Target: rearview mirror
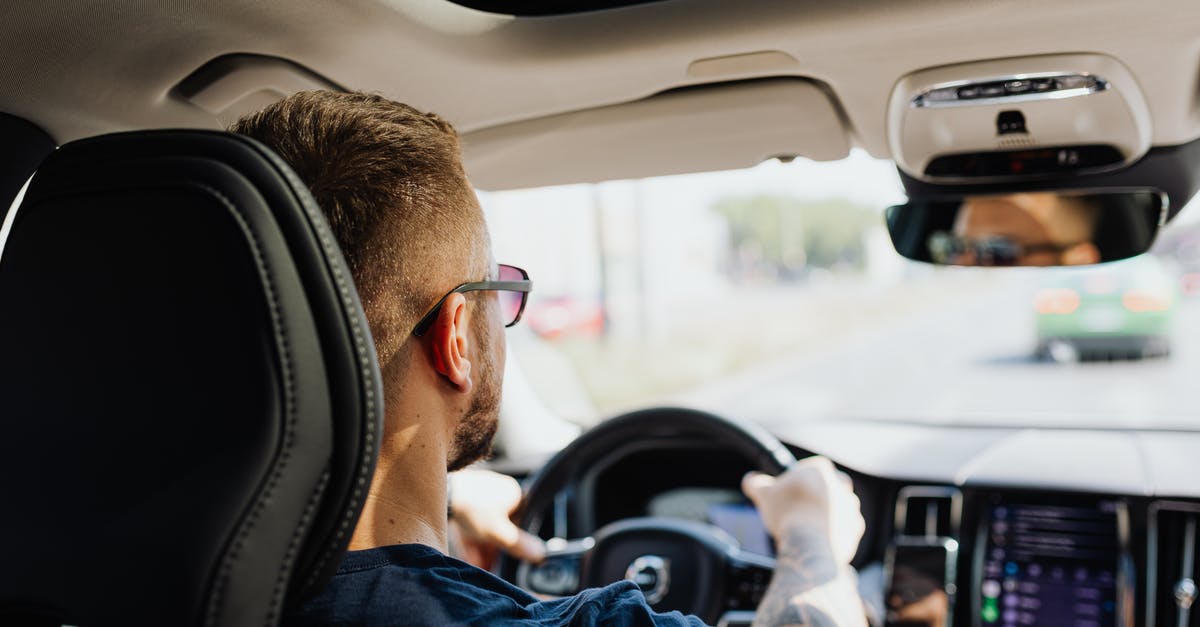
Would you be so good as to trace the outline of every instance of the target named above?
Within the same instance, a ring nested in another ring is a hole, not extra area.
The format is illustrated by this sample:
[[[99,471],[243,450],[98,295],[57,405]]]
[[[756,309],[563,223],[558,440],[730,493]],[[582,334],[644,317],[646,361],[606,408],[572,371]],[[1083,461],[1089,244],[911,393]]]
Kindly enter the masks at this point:
[[[1167,199],[1161,192],[1149,190],[1104,190],[1013,193],[997,195],[974,195],[913,199],[907,204],[890,207],[886,212],[886,220],[893,244],[900,255],[913,260],[944,265],[973,266],[1052,266],[1085,265],[1128,258],[1148,251],[1167,216]]]

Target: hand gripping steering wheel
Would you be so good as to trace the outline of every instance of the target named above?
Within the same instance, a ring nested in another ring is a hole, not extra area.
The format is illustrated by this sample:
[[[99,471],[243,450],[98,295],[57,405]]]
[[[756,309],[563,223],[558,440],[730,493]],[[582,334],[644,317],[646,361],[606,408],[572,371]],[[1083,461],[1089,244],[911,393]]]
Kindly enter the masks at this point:
[[[681,610],[715,625],[734,617],[747,618],[759,603],[774,570],[774,559],[743,551],[731,536],[716,526],[695,521],[658,517],[620,519],[601,528],[590,537],[552,540],[545,562],[535,566],[502,556],[499,566],[501,576],[532,592],[560,596],[625,579],[635,581],[655,611]],[[552,510],[555,495],[617,449],[637,440],[678,438],[701,439],[739,453],[752,469],[777,476],[797,460],[782,443],[758,426],[738,423],[697,409],[659,408],[637,411],[607,420],[580,436],[546,463],[530,483],[516,524],[536,535],[541,530],[544,513]]]

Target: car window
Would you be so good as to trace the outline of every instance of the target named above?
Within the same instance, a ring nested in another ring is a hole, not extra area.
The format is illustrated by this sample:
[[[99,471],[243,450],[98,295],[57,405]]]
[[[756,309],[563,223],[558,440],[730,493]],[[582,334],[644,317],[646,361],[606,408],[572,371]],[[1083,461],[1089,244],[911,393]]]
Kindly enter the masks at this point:
[[[1200,232],[1188,209],[1160,235],[1152,254],[1088,268],[953,268],[928,266],[904,260],[893,250],[882,220],[883,208],[906,199],[893,165],[857,150],[840,162],[766,162],[752,169],[481,194],[498,260],[526,267],[536,284],[522,323],[509,331],[510,353],[551,411],[585,426],[619,411],[654,403],[683,403],[766,423],[852,419],[924,421],[959,424],[1190,427],[1195,414],[1187,368],[1200,357],[1200,343],[1191,338],[1200,321]]]

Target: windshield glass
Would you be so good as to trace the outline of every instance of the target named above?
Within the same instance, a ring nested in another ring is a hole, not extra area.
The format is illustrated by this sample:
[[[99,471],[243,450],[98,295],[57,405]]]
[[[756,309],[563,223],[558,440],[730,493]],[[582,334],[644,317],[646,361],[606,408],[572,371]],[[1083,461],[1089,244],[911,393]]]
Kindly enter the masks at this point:
[[[1084,268],[946,268],[906,261],[893,250],[881,216],[885,207],[906,200],[893,164],[856,151],[840,162],[770,162],[745,170],[481,194],[498,261],[525,267],[536,284],[521,324],[509,330],[510,361],[552,414],[586,425],[624,410],[660,404],[684,404],[766,424],[858,419],[985,425],[1192,428],[1195,407],[1193,365],[1200,361],[1200,298],[1200,233],[1187,210],[1161,233],[1152,253],[1129,260]]]

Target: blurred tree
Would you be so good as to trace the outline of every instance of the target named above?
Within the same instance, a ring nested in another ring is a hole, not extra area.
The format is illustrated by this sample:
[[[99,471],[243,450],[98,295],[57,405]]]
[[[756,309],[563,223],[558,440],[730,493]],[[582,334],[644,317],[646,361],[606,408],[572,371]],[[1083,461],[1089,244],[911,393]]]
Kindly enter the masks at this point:
[[[724,197],[713,204],[712,210],[727,220],[734,271],[749,279],[754,275],[768,275],[761,278],[793,279],[801,277],[811,268],[829,269],[850,267],[861,270],[865,262],[864,233],[882,223],[881,212],[877,209],[856,204],[846,199],[807,200],[793,197],[770,195]]]

